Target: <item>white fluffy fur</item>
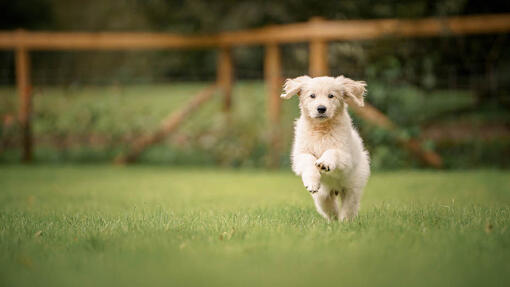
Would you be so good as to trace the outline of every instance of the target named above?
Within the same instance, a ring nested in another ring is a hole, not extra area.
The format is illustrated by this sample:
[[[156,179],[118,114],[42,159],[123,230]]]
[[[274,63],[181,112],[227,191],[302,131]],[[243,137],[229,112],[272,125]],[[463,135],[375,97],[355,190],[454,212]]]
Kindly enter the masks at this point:
[[[353,128],[352,121],[347,111],[346,98],[360,106],[364,105],[365,82],[356,81],[340,76],[335,78],[331,77],[321,77],[311,78],[307,76],[303,76],[293,79],[288,79],[284,86],[285,93],[280,96],[286,100],[299,94],[301,115],[295,124],[295,136],[291,158],[293,171],[302,178],[303,184],[313,197],[318,212],[328,220],[343,220],[353,218],[357,215],[363,190],[370,175],[369,156],[357,131]],[[326,107],[326,111],[322,114],[316,109],[320,106]],[[341,208],[338,207],[338,194],[341,199]]]

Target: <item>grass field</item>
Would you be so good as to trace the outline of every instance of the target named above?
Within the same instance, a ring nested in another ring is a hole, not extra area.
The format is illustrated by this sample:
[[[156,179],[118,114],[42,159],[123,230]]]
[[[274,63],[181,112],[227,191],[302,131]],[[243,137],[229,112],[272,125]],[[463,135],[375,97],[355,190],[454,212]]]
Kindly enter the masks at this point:
[[[453,172],[409,171],[376,173],[369,182],[359,218],[353,222],[328,224],[314,212],[311,200],[297,177],[286,171],[199,169],[179,169],[164,167],[135,166],[127,168],[97,165],[83,166],[63,166],[37,165],[32,167],[20,166],[0,166],[0,286],[360,286],[510,286],[510,176],[508,171],[489,170]]]

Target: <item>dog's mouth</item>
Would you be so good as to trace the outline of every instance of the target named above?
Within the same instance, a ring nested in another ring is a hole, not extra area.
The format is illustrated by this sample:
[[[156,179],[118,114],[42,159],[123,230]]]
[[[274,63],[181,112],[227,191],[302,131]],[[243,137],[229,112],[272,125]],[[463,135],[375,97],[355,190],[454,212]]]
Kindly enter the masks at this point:
[[[314,117],[317,119],[326,119],[329,117],[327,115],[323,114],[319,114]]]

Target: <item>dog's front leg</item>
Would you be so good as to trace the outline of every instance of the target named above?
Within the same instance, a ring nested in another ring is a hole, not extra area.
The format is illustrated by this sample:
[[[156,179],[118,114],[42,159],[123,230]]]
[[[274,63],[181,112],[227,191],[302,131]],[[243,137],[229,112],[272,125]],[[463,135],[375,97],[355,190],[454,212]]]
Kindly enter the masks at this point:
[[[297,175],[301,175],[303,183],[306,189],[311,193],[315,193],[319,190],[320,186],[320,173],[315,164],[317,159],[313,155],[305,153],[301,153],[303,154],[298,154],[294,156],[293,161],[293,168]]]
[[[337,149],[330,149],[325,151],[319,159],[315,161],[315,166],[319,168],[322,172],[328,172],[337,169],[344,171],[350,170],[352,167],[352,160],[351,155],[341,150]]]

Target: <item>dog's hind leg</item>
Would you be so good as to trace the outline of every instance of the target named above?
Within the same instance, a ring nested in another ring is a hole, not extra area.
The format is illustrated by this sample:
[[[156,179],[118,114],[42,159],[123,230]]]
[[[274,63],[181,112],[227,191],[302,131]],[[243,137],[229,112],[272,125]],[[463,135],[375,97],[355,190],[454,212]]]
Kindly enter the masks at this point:
[[[345,188],[340,191],[341,205],[339,216],[340,221],[352,219],[357,216],[360,204],[360,201],[362,193],[362,189],[351,188],[347,189]]]
[[[332,220],[337,220],[339,217],[339,210],[338,206],[337,193],[333,190],[322,184],[319,191],[313,194],[312,194],[315,204],[317,210],[319,214],[320,214],[329,221]]]

